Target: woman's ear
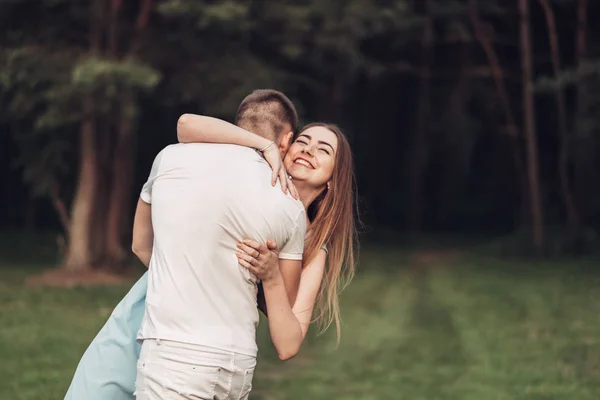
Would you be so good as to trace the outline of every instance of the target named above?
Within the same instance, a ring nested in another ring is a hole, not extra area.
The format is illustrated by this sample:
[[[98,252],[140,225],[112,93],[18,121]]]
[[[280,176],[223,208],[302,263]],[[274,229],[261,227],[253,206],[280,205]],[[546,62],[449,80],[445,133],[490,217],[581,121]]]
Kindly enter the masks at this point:
[[[283,158],[289,149],[290,145],[291,145],[294,134],[292,131],[289,132],[281,135],[278,147],[282,155]]]
[[[330,189],[331,183],[329,182],[327,182],[327,189]]]

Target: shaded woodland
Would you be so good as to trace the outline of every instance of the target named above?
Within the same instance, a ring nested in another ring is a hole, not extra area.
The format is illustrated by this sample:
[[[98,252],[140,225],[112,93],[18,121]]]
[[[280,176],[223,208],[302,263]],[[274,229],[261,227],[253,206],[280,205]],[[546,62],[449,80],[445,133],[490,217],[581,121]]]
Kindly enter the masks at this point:
[[[184,111],[232,119],[240,99],[255,88],[281,89],[295,101],[304,124],[318,119],[337,123],[349,134],[355,155],[362,219],[372,229],[387,228],[412,234],[427,233],[513,235],[528,252],[584,254],[595,248],[600,218],[600,40],[600,28],[590,22],[600,18],[600,3],[589,0],[399,0],[300,1],[100,0],[77,2],[62,0],[0,1],[0,153],[3,165],[1,174],[0,225],[8,229],[56,230],[65,269],[122,269],[128,262],[133,207],[156,152],[176,140],[176,120]]]

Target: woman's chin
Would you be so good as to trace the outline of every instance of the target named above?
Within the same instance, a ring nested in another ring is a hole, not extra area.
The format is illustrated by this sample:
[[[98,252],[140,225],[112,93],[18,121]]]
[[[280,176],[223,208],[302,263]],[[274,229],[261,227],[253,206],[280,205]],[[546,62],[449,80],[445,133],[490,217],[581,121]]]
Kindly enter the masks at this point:
[[[305,178],[298,174],[293,173],[293,171],[288,171],[289,176],[291,176],[292,180],[295,182],[305,181]]]
[[[288,168],[286,168],[289,175],[294,179],[300,179],[305,180],[307,179],[307,175],[306,170],[302,170],[299,166],[293,164]]]
[[[301,182],[304,184],[308,184],[310,180],[309,179],[306,175],[293,170],[288,170],[288,174],[292,177],[292,181],[295,183],[299,183]]]

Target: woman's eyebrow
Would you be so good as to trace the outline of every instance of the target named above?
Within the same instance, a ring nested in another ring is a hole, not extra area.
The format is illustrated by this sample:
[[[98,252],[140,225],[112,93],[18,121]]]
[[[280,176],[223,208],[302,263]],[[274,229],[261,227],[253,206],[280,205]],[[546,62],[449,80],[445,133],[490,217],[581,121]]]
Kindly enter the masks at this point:
[[[323,141],[318,141],[319,144],[327,145],[328,146],[335,152],[335,150],[331,144],[327,142]],[[310,141],[312,138],[312,137],[306,134],[300,134],[298,137],[298,138],[303,137],[305,137],[309,139]]]

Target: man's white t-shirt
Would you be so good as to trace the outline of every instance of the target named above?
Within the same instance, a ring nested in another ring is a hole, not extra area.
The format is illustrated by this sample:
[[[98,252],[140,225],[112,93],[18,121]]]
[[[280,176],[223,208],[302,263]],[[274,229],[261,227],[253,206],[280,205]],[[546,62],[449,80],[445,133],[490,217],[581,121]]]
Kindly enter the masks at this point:
[[[236,243],[248,238],[263,243],[270,239],[277,242],[282,259],[302,260],[306,228],[306,217],[304,208],[300,202],[283,193],[278,185],[271,187],[271,168],[255,150],[239,146],[215,144],[177,144],[166,147],[156,157],[149,177],[140,194],[141,200],[151,204],[154,245],[149,267],[146,307],[138,339],[162,339],[202,345],[253,356],[257,353],[255,335],[259,317],[257,307],[257,278],[238,263]]]

